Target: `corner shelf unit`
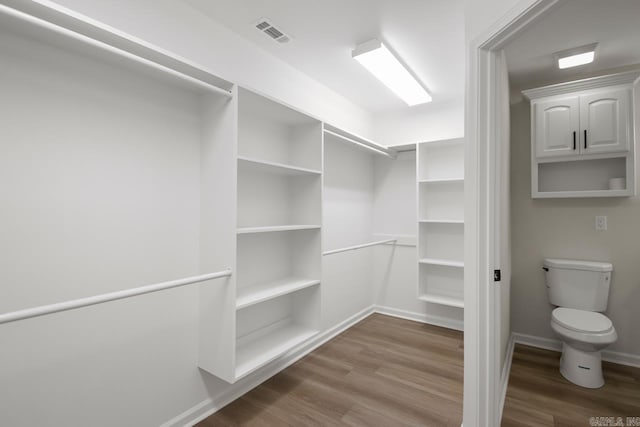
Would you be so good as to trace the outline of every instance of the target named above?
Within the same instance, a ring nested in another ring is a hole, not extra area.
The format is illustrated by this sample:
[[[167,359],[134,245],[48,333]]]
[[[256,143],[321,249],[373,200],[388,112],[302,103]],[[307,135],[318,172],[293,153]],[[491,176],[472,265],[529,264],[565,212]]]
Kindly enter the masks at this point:
[[[418,143],[417,168],[418,226],[418,299],[425,302],[457,308],[464,308],[463,287],[464,265],[464,139],[459,139]]]

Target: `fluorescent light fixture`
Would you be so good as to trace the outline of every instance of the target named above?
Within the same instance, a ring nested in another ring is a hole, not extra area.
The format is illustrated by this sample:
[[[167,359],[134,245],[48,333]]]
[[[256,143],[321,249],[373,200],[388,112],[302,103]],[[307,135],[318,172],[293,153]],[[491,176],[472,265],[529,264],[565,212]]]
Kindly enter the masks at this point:
[[[597,43],[587,45],[555,53],[559,69],[564,69],[581,65],[584,65],[593,62],[595,57],[595,51]]]
[[[412,75],[383,43],[375,39],[360,45],[353,51],[352,56],[370,72],[405,102],[410,106],[426,103],[432,101],[432,97],[416,78]]]

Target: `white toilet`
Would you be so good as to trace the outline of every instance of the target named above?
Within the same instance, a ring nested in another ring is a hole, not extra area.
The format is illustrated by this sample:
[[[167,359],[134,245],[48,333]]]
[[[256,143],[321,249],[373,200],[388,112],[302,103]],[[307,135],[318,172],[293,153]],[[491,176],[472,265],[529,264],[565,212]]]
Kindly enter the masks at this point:
[[[580,386],[590,388],[598,388],[604,385],[601,362],[601,350],[617,340],[617,334],[610,319],[599,312],[605,311],[607,306],[611,278],[612,264],[608,263],[559,259],[544,259],[545,280],[550,303],[558,307],[552,311],[551,328],[558,334],[563,343],[560,372],[568,380]]]

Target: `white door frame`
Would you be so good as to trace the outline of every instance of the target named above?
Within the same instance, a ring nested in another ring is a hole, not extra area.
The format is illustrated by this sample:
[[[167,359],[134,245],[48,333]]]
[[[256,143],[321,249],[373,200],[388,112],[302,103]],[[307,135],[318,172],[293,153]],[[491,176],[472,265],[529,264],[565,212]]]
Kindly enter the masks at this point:
[[[496,174],[501,155],[499,87],[496,53],[530,24],[566,0],[521,0],[506,15],[484,34],[470,43],[467,60],[465,123],[465,258],[464,297],[465,301],[464,320],[464,413],[463,424],[467,427],[489,427],[498,426],[501,418],[500,397],[500,333],[498,288],[493,281],[493,270],[499,268],[500,243],[496,207],[500,189],[499,178]]]

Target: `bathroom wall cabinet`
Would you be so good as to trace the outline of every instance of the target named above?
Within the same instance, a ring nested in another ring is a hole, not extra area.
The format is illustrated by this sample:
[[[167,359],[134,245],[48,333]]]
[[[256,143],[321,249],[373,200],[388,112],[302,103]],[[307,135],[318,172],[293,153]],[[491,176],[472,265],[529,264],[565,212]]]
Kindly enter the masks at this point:
[[[635,194],[634,93],[633,85],[640,73],[629,72],[543,87],[524,91],[524,95],[531,100],[532,198],[631,196]],[[612,178],[623,178],[625,183],[620,187],[609,187]]]

